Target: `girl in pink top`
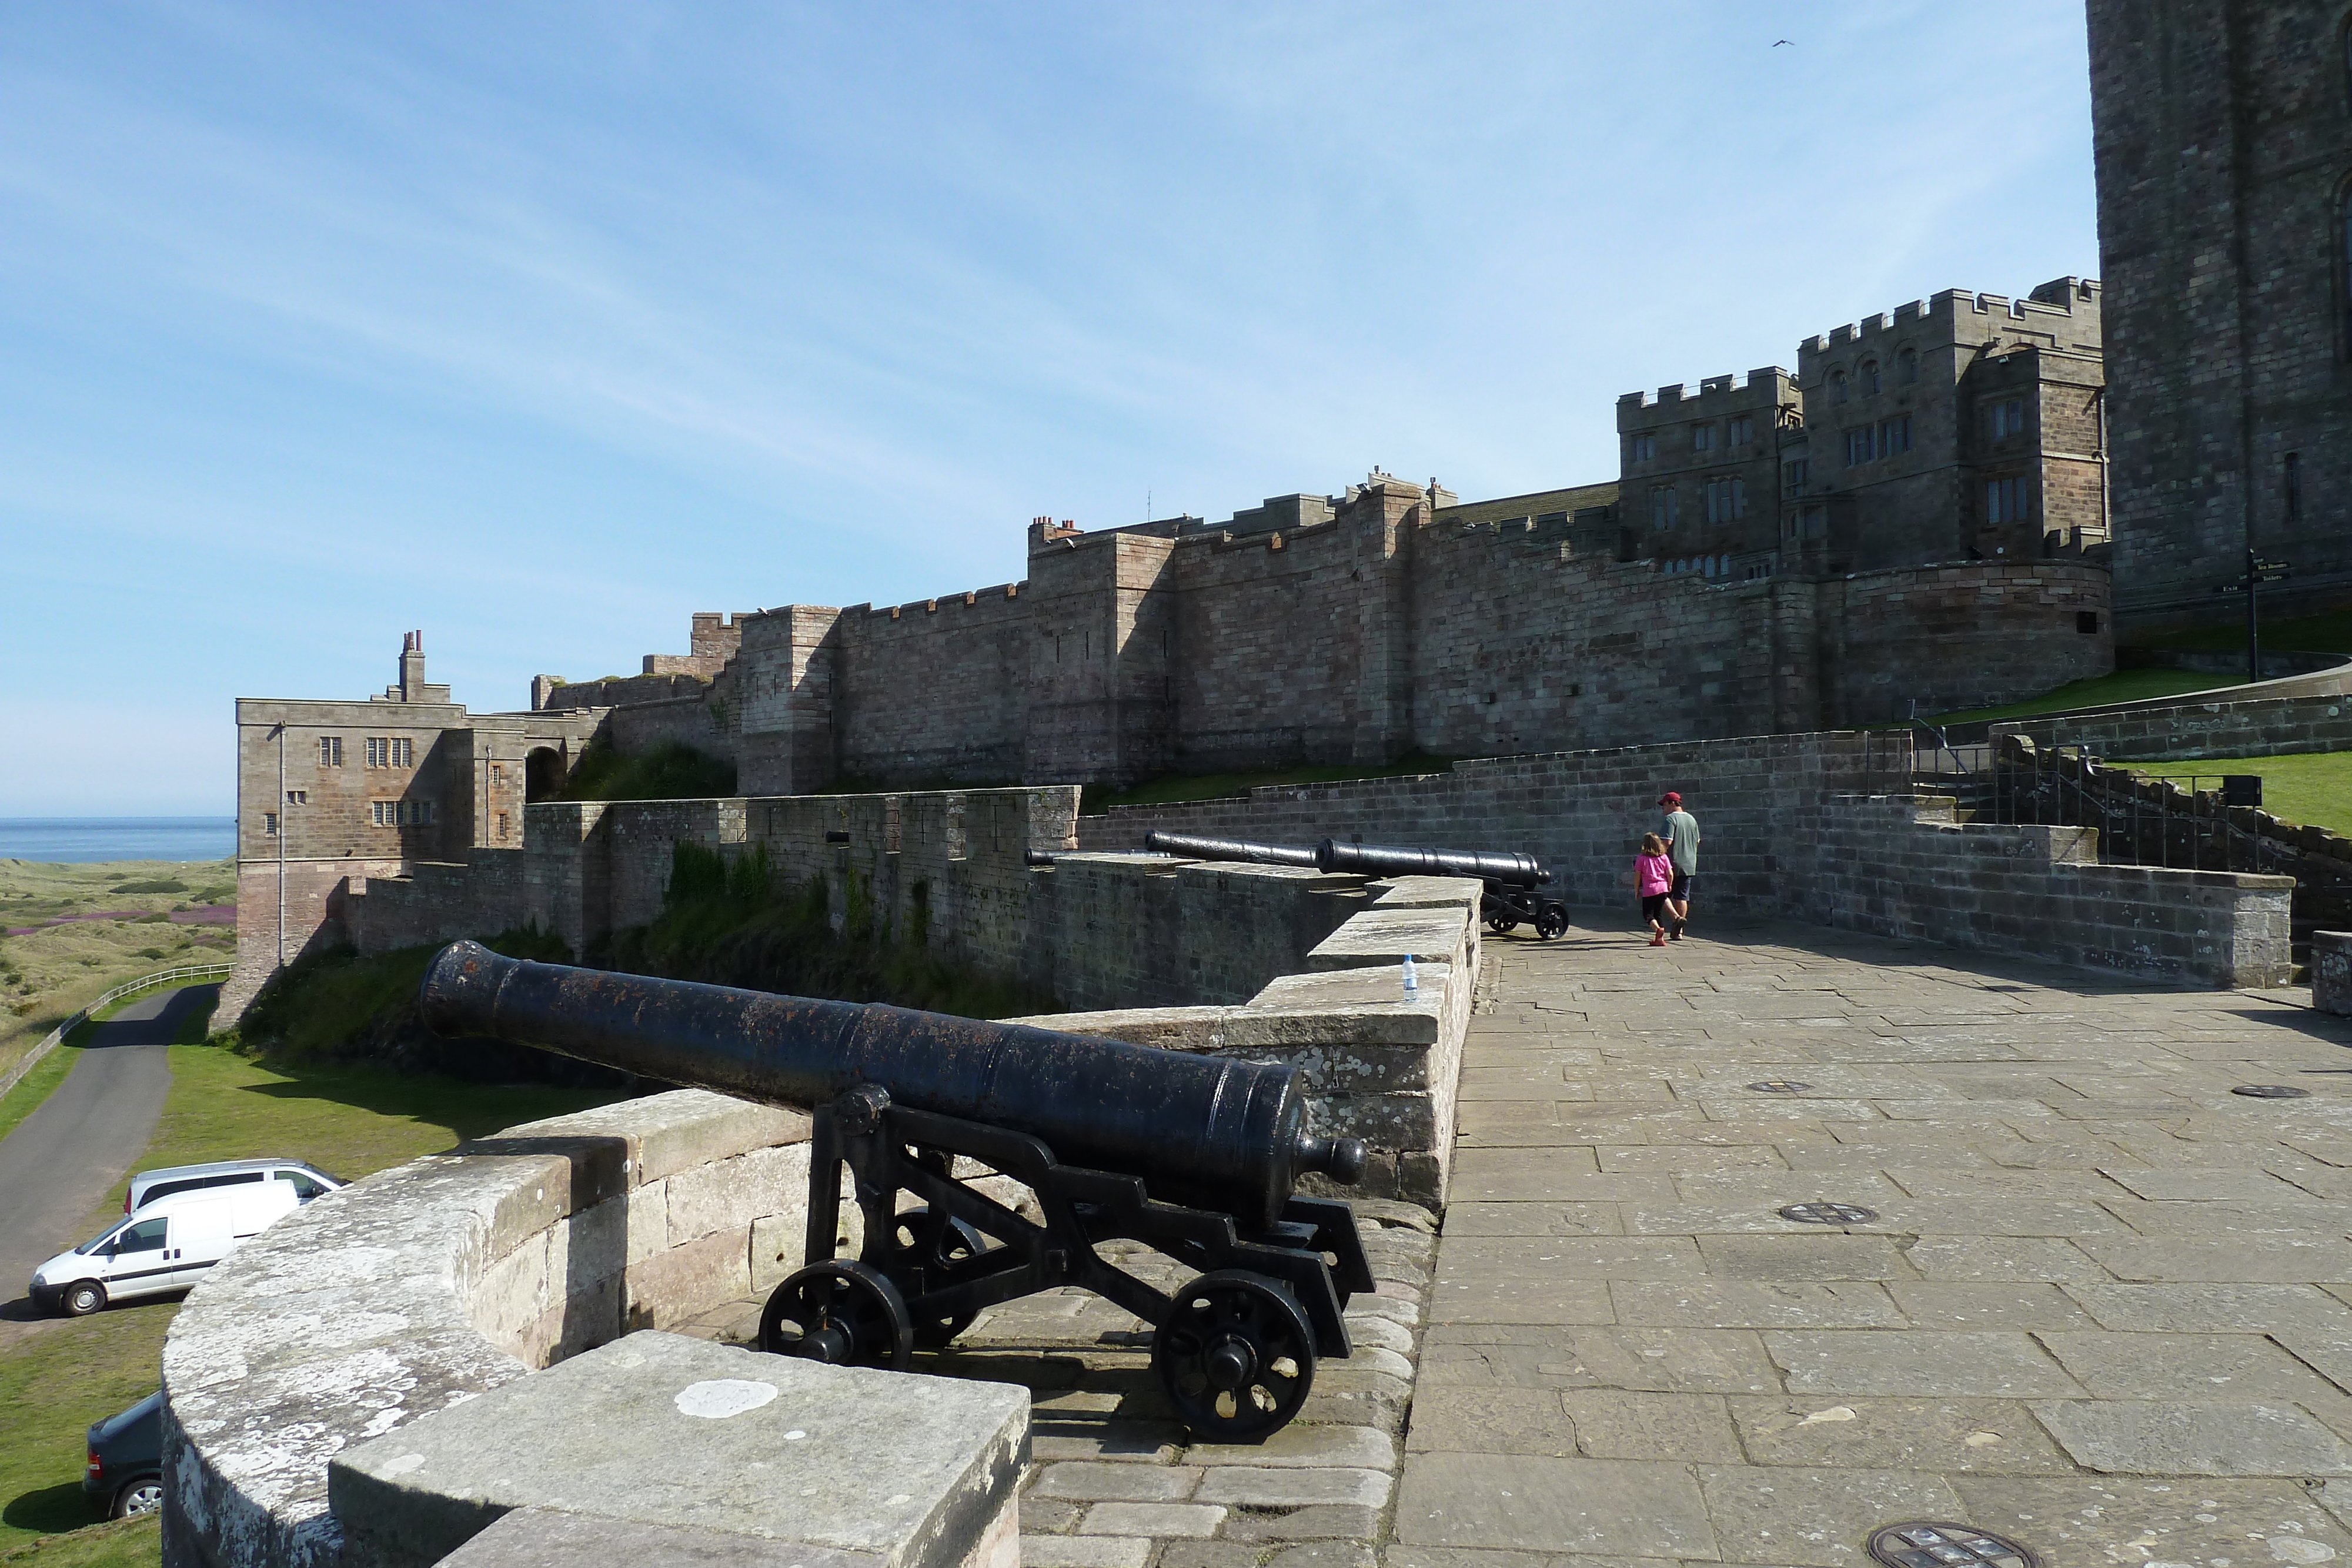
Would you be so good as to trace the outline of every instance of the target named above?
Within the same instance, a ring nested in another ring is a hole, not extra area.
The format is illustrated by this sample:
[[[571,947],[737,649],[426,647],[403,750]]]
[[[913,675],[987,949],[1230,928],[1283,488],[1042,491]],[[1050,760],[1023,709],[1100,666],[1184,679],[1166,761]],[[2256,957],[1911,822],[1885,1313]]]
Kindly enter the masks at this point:
[[[1667,939],[1662,918],[1673,881],[1673,866],[1662,837],[1649,832],[1642,837],[1635,870],[1643,918],[1654,933],[1649,946],[1663,946]]]

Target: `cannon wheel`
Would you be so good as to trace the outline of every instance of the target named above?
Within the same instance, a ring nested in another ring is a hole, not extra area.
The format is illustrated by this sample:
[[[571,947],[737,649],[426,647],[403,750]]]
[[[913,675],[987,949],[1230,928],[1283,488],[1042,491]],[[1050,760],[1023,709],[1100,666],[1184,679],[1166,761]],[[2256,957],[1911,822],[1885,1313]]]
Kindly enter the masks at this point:
[[[761,1350],[839,1364],[909,1370],[914,1331],[901,1293],[881,1271],[861,1262],[838,1260],[811,1264],[787,1277],[770,1297],[762,1312],[758,1343]]]
[[[1486,923],[1491,929],[1498,934],[1507,934],[1516,929],[1519,923],[1517,919],[1510,915],[1502,914],[1494,914],[1486,916]]]
[[[1315,1343],[1306,1317],[1289,1290],[1269,1278],[1243,1270],[1218,1270],[1200,1277],[1175,1296],[1169,1316],[1154,1334],[1153,1367],[1181,1419],[1201,1438],[1216,1442],[1248,1441],[1279,1429],[1297,1413],[1312,1387]]]
[[[1547,909],[1538,915],[1536,926],[1538,936],[1546,940],[1557,938],[1565,933],[1569,925],[1569,921],[1564,912],[1557,909]]]
[[[959,1264],[991,1250],[989,1242],[979,1229],[960,1218],[947,1216],[943,1224],[934,1222],[928,1204],[902,1211],[897,1216],[895,1239],[900,1254],[919,1268],[936,1270]],[[930,1350],[943,1349],[971,1322],[978,1313],[968,1312],[925,1318],[913,1325],[913,1343],[917,1348]]]

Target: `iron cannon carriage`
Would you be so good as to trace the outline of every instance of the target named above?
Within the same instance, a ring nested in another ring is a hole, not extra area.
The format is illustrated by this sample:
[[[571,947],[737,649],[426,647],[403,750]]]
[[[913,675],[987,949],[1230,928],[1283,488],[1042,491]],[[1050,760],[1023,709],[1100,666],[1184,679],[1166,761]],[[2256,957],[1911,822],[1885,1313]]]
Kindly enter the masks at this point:
[[[1475,878],[1483,883],[1480,914],[1493,931],[1505,935],[1527,922],[1547,941],[1564,934],[1570,924],[1567,903],[1536,891],[1550,883],[1552,875],[1532,855],[1512,852],[1486,852],[1342,843],[1328,837],[1315,846],[1284,845],[1152,831],[1146,835],[1146,849],[1197,859],[1311,867],[1328,873],[1350,873],[1381,877],[1417,875]]]
[[[760,1348],[836,1364],[908,1368],[914,1349],[945,1347],[985,1308],[1059,1286],[1081,1286],[1152,1324],[1152,1367],[1181,1419],[1211,1441],[1253,1440],[1283,1427],[1306,1401],[1318,1358],[1350,1355],[1344,1305],[1374,1285],[1350,1207],[1342,1200],[1297,1195],[1297,1178],[1312,1171],[1351,1186],[1363,1171],[1364,1145],[1310,1134],[1299,1071],[1024,1026],[515,960],[463,941],[437,955],[420,989],[420,1013],[436,1033],[506,1040],[656,1079],[813,1113],[805,1262],[769,1296],[760,1321]],[[1115,1265],[1098,1249],[1119,1239],[1139,1242],[1200,1273],[1171,1297]],[[837,1258],[843,1169],[865,1223],[861,1257]],[[1040,1218],[1019,1214],[975,1184],[993,1172],[1034,1194]]]

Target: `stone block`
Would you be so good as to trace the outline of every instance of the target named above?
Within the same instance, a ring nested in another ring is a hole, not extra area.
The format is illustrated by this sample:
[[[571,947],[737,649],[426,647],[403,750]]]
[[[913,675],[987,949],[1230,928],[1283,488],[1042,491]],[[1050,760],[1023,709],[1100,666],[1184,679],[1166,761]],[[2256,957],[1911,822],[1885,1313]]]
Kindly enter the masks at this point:
[[[1367,1469],[1223,1466],[1206,1470],[1193,1499],[1199,1502],[1239,1505],[1257,1508],[1315,1505],[1352,1505],[1379,1509],[1388,1504],[1393,1479],[1386,1470]]]
[[[712,1234],[630,1265],[625,1280],[625,1321],[629,1328],[662,1328],[708,1310],[713,1304],[750,1295],[749,1227]]]
[[[1194,1503],[1112,1501],[1099,1503],[1087,1510],[1077,1529],[1080,1535],[1143,1536],[1160,1538],[1204,1538],[1213,1535],[1228,1511],[1223,1507]]]
[[[1468,937],[1466,915],[1446,909],[1371,909],[1352,916],[1307,955],[1307,967],[1316,971],[1386,967],[1401,972],[1402,960],[1410,954],[1417,963],[1451,963],[1464,949]]]
[[[1027,1397],[1010,1385],[884,1373],[763,1355],[664,1333],[637,1333],[343,1450],[330,1465],[329,1501],[349,1537],[385,1568],[436,1563],[511,1510],[535,1508],[647,1527],[809,1544],[908,1568],[956,1568],[1009,1519],[1026,1450]]]
[[[2352,1017],[2352,932],[2319,931],[2313,934],[2310,946],[2314,1008],[2320,1012]]]

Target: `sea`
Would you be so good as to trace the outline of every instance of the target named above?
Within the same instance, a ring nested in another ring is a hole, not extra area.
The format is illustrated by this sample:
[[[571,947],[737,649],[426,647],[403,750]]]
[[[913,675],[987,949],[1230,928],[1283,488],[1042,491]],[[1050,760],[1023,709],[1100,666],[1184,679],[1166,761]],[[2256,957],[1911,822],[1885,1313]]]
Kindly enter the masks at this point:
[[[89,862],[127,861],[205,862],[226,859],[236,852],[234,817],[148,817],[141,818],[0,818],[0,858],[58,862]]]

